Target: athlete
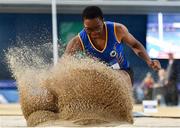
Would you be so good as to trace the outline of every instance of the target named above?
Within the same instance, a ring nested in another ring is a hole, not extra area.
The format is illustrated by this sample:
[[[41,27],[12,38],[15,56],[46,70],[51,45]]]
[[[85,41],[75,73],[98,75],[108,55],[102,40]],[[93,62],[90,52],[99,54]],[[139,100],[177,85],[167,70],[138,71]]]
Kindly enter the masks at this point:
[[[146,52],[145,49],[141,43],[137,40],[129,33],[127,28],[122,24],[103,20],[103,14],[100,8],[96,6],[89,6],[84,9],[82,16],[84,27],[80,33],[73,38],[71,40],[68,44],[66,50],[65,49],[65,54],[74,54],[78,51],[83,51],[87,54],[96,58],[97,58],[101,61],[105,62],[114,69],[116,69],[125,70],[129,75],[131,79],[132,84],[133,82],[133,72],[128,62],[125,57],[123,47],[123,42],[133,49],[133,51],[146,62],[148,66],[152,68],[153,70],[158,71],[161,67],[161,66],[158,60],[151,60],[151,59]]]

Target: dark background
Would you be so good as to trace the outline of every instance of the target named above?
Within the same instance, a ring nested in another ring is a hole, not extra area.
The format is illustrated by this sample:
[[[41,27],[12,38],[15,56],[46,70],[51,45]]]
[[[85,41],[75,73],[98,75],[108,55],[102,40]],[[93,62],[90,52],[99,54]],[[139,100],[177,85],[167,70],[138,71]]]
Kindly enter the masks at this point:
[[[52,21],[51,14],[12,14],[14,13],[8,14],[2,14],[1,12],[0,17],[0,80],[3,80],[12,79],[11,74],[8,69],[4,57],[5,52],[3,51],[8,49],[7,48],[15,46],[20,42],[25,44],[26,45],[34,45],[47,43],[52,42]],[[122,23],[123,24],[128,28],[130,33],[137,39],[146,47],[146,31],[147,19],[147,15],[105,15],[105,20],[113,21]],[[132,51],[132,50],[125,46],[126,57],[127,57],[130,62],[130,64],[133,69],[135,73],[135,78],[134,76],[135,81],[141,81],[145,76],[146,72],[151,72],[156,80],[157,78],[157,73],[156,73],[150,69],[148,67],[145,62],[138,58]],[[60,27],[62,23],[75,22],[80,24],[80,26],[76,25],[72,27],[78,27],[78,29],[82,27],[82,23],[81,16],[79,15],[58,14],[58,23],[59,43],[66,43],[69,41],[64,39],[62,41],[61,39],[63,35],[61,32],[62,27]],[[161,63],[163,68],[166,68],[168,60],[160,60]]]

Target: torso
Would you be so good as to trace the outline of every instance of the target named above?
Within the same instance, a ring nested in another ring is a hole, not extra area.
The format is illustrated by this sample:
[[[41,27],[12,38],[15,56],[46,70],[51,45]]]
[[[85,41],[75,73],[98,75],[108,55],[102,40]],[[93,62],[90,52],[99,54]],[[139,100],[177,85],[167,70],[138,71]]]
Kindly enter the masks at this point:
[[[85,30],[82,30],[79,35],[79,37],[86,52],[92,55],[109,64],[109,65],[113,65],[115,63],[119,63],[120,67],[125,69],[129,67],[129,65],[126,59],[125,58],[123,50],[123,46],[121,42],[119,42],[119,38],[117,38],[117,35],[115,30],[114,29],[114,23],[112,22],[109,22],[105,23],[105,30],[106,30],[104,35],[103,37],[105,38],[96,39],[92,40],[89,36],[89,35],[86,34]],[[111,54],[114,50],[115,51],[118,53],[117,56],[111,56]],[[120,58],[123,57],[123,60]]]
[[[91,41],[95,48],[101,51],[105,48],[106,39],[96,39],[92,40],[91,38]],[[106,38],[105,35],[104,37]]]

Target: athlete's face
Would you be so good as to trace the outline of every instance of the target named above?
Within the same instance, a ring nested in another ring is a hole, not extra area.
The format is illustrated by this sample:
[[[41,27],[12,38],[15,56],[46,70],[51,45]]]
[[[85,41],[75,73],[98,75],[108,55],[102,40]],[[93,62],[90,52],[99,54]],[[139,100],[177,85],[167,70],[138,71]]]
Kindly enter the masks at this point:
[[[100,37],[102,35],[103,31],[103,26],[104,24],[102,19],[98,18],[93,18],[95,19],[84,19],[84,26],[85,30],[87,33],[88,34],[89,34],[91,38],[95,39]]]

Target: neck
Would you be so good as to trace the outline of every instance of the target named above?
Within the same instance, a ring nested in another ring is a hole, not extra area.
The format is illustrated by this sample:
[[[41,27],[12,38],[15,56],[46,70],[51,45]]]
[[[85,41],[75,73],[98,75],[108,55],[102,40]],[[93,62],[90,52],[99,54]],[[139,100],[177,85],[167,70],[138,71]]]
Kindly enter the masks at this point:
[[[103,29],[101,33],[100,34],[99,38],[94,39],[92,38],[90,39],[95,40],[101,39],[104,40],[106,39],[106,28],[104,23],[103,25]]]

